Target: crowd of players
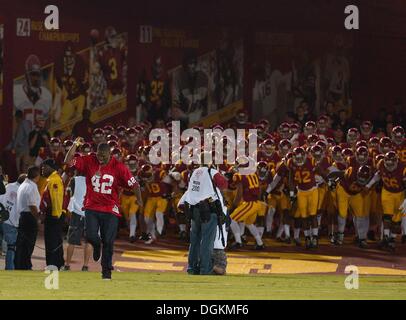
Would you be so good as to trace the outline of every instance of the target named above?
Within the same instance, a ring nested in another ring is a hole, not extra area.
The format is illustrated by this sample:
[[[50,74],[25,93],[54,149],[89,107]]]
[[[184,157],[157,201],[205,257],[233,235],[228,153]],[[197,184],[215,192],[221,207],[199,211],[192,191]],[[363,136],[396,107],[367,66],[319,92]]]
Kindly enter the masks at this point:
[[[225,162],[217,167],[228,178],[228,187],[223,193],[231,218],[229,248],[238,249],[246,244],[245,228],[249,230],[255,240],[255,249],[260,250],[264,248],[263,237],[273,237],[278,241],[301,246],[301,231],[303,231],[306,249],[317,248],[320,236],[326,235],[333,245],[343,245],[345,236],[354,235],[356,244],[361,248],[368,248],[367,240],[378,240],[381,248],[394,251],[396,235],[401,234],[402,243],[406,241],[405,200],[406,162],[406,146],[404,129],[400,126],[394,127],[390,137],[374,137],[372,122],[364,121],[359,128],[350,128],[346,134],[346,141],[338,142],[334,139],[328,117],[322,116],[316,121],[309,121],[302,127],[295,123],[281,123],[275,132],[271,132],[269,122],[265,119],[255,123],[249,123],[247,113],[241,111],[229,126],[235,129],[256,129],[258,142],[256,173],[241,176],[238,169],[246,165],[250,156],[240,157],[232,164]],[[124,225],[129,228],[129,242],[144,241],[148,245],[164,237],[168,224],[177,224],[180,239],[188,241],[188,219],[177,204],[188,185],[188,180],[197,164],[186,164],[181,162],[171,165],[152,165],[148,156],[153,144],[148,139],[152,124],[146,121],[132,128],[107,126],[93,130],[92,140],[82,144],[76,157],[94,152],[100,142],[108,142],[112,155],[125,163],[141,185],[144,202],[142,213],[132,190],[121,190],[121,211]],[[75,174],[64,162],[65,155],[74,142],[70,139],[63,141],[53,137],[48,148],[41,150],[36,162],[37,166],[47,158],[54,158],[68,178],[65,182],[69,187],[69,179]],[[39,188],[42,192],[46,184],[46,178],[41,178]],[[166,128],[170,138],[172,123],[167,123]],[[218,124],[212,128],[225,129]],[[196,127],[202,134],[204,128]],[[224,140],[224,151],[228,150]]]

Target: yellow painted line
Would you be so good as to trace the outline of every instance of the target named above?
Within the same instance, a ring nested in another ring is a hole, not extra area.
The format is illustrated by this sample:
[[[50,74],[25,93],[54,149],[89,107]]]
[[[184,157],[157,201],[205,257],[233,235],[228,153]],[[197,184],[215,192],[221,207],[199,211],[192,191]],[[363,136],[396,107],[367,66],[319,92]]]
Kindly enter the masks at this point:
[[[376,267],[358,267],[359,273],[359,274],[366,275],[388,275],[405,276],[406,274],[406,270],[394,269],[390,268]]]
[[[288,260],[275,260],[270,264],[272,264],[271,273],[274,274],[286,274],[309,273],[329,273],[336,272],[339,264],[327,262],[308,261]]]
[[[281,259],[297,260],[326,261],[338,261],[343,258],[340,256],[331,256],[312,254],[290,253],[283,253],[261,252],[243,252],[239,253],[235,252],[227,252],[227,256],[229,260],[236,259],[265,259],[265,260],[278,258]],[[125,251],[122,255],[122,257],[129,258],[135,258],[146,259],[156,261],[166,261],[179,262],[183,261],[187,259],[187,251],[171,250],[147,250],[145,251]]]
[[[162,270],[167,271],[183,271],[183,266],[173,266],[173,264],[169,263],[162,263],[140,262],[132,262],[118,261],[113,265],[116,267],[120,267],[132,269],[141,269],[154,271],[158,271]]]

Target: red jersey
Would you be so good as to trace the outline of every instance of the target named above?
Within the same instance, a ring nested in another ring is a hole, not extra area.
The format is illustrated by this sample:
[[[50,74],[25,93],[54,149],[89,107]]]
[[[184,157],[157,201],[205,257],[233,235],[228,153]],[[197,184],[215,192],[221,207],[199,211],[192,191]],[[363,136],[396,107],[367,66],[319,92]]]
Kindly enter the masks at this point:
[[[406,140],[404,140],[402,144],[398,145],[394,143],[393,142],[393,147],[394,151],[398,154],[399,160],[402,164],[406,165]]]
[[[85,72],[86,68],[81,56],[76,54],[72,66],[66,66],[64,62],[64,58],[59,59],[59,60],[55,65],[56,80],[60,88],[65,88],[67,95],[67,100],[73,100],[79,96],[84,94],[86,89],[84,85],[85,79]]]
[[[405,190],[404,185],[404,181],[406,178],[406,168],[403,164],[399,162],[397,168],[392,172],[386,169],[384,164],[384,160],[380,160],[377,165],[377,170],[378,170],[382,180],[384,189],[392,193],[397,193],[401,192]]]
[[[235,174],[234,174],[232,179],[233,183],[237,184],[241,183],[242,185],[242,190],[243,194],[242,195],[243,201],[250,202],[259,200],[260,192],[260,188],[259,179],[257,174],[243,175],[237,173]]]
[[[347,167],[351,167],[357,172],[358,170],[362,165],[360,164],[358,162],[355,157],[356,156],[351,156],[353,157],[348,157],[346,160],[347,164]],[[373,170],[374,168],[374,164],[372,159],[370,158],[368,158],[367,162],[364,164],[363,165],[367,165],[368,166]]]
[[[120,49],[118,48],[106,47],[98,53],[98,59],[102,69],[105,78],[107,83],[107,88],[111,91],[113,95],[120,94],[123,92],[124,85],[123,80],[123,69],[125,58],[125,50]]]
[[[351,167],[349,167],[345,172],[343,177],[340,182],[340,184],[348,194],[353,195],[355,195],[361,192],[363,192],[362,191],[364,187],[358,184],[357,179],[357,170],[353,170],[355,169]]]
[[[281,158],[277,152],[274,152],[272,155],[268,155],[264,152],[263,151],[259,151],[257,155],[257,161],[265,161],[268,165],[269,170],[274,170],[279,162],[281,161]]]
[[[84,209],[107,213],[111,213],[120,217],[119,206],[119,193],[122,188],[133,188],[139,185],[137,182],[127,167],[127,166],[112,157],[108,164],[102,167],[95,155],[86,155],[88,156],[76,157],[72,160],[71,166],[73,167],[83,174],[86,178],[87,193],[86,194],[84,204]]]
[[[288,160],[287,166],[294,178],[295,184],[297,185],[298,189],[302,191],[306,191],[316,187],[315,172],[314,174],[315,168],[315,163],[314,159],[307,158],[303,166],[296,166],[292,160],[293,159]]]
[[[170,191],[171,185],[162,181],[165,177],[167,174],[164,170],[156,169],[155,168],[153,175],[152,180],[146,182],[146,186],[150,196],[157,197],[161,197],[170,193]]]

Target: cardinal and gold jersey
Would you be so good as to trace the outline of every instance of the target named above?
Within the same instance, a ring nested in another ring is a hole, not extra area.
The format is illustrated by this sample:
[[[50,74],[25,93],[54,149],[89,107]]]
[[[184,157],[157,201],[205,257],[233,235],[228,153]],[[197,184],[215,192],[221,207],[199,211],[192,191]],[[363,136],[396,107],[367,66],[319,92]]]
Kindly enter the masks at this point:
[[[169,195],[171,187],[170,184],[163,181],[167,175],[166,171],[157,169],[155,169],[152,176],[151,180],[146,182],[145,184],[147,192],[147,198],[144,211],[144,216],[149,217],[153,217],[156,212],[165,213],[168,205],[168,200],[163,196]]]
[[[249,225],[255,223],[257,216],[264,216],[266,211],[266,204],[259,200],[260,192],[260,188],[259,179],[257,174],[243,175],[236,173],[232,179],[233,183],[240,186],[242,189],[242,201],[230,216],[234,221],[239,222],[244,222]]]

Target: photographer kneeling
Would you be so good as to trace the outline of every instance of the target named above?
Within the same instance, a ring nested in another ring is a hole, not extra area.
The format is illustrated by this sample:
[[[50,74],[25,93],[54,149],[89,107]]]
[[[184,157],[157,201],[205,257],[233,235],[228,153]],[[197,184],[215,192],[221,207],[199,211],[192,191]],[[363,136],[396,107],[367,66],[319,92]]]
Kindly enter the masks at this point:
[[[188,266],[187,273],[195,275],[208,275],[217,273],[213,269],[213,260],[214,244],[218,227],[223,225],[225,221],[225,217],[223,199],[220,190],[227,188],[227,180],[217,170],[212,167],[211,163],[206,164],[211,157],[211,153],[204,152],[201,157],[201,166],[194,171],[190,179],[187,190],[180,200],[178,206],[183,205],[185,213],[189,216],[191,220],[190,243],[188,259]],[[225,247],[224,236],[222,232],[219,233],[223,241],[223,247]]]

